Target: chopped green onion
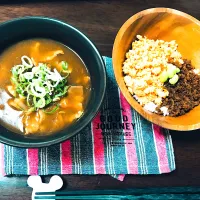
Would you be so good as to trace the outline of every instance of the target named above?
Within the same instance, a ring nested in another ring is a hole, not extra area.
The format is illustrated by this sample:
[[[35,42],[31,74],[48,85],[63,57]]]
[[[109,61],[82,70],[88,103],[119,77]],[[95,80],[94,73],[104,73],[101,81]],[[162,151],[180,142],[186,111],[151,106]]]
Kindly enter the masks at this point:
[[[31,59],[32,58],[30,58],[27,56],[23,56],[21,57],[22,65],[26,67],[31,68],[33,67],[33,63]]]
[[[66,61],[62,61],[61,64],[63,70],[67,70],[68,68],[68,63]]]
[[[17,79],[15,77],[11,77],[11,82],[16,85],[18,84]]]
[[[30,106],[31,106],[29,102],[30,102],[30,94],[28,94],[27,97],[26,102],[27,100],[27,105]]]
[[[11,69],[12,75],[11,80],[17,94],[22,96],[26,99],[27,105],[35,110],[45,107],[49,105],[54,101],[59,101],[61,97],[67,93],[69,86],[67,86],[67,78],[70,72],[68,70],[68,63],[62,60],[62,67],[66,74],[68,73],[66,76],[62,76],[54,67],[53,71],[48,64],[43,63],[39,63],[36,67],[33,63],[31,59],[27,56],[22,56],[21,58],[22,64],[16,65]],[[49,111],[52,112],[54,111]]]
[[[38,108],[43,108],[45,105],[45,99],[44,98],[40,98],[35,104],[35,107]]]
[[[12,68],[12,70],[11,71],[13,76],[16,77],[17,77],[18,73],[16,69],[17,68]]]
[[[31,86],[30,86],[32,94],[37,97],[44,97],[46,94],[45,88],[41,87],[37,86],[39,85],[31,84]]]
[[[59,97],[55,97],[53,100],[53,102],[58,101],[61,99]]]
[[[34,75],[33,72],[27,72],[23,74],[23,77],[28,80],[33,79]]]
[[[26,111],[24,111],[28,114],[30,114],[30,113],[35,111],[35,109],[36,108],[32,107],[30,108]]]
[[[50,104],[52,101],[52,97],[51,99],[50,95],[46,95],[45,98],[46,96],[45,102],[46,100],[46,105]]]

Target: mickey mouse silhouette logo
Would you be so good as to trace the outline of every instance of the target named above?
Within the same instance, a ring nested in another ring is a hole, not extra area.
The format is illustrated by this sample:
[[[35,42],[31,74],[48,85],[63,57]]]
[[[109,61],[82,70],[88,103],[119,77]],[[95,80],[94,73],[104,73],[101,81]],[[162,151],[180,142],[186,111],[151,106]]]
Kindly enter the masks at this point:
[[[60,177],[56,175],[52,176],[49,182],[50,183],[43,183],[41,177],[39,176],[29,176],[28,180],[27,181],[28,185],[33,188],[32,195],[32,200],[34,200],[35,194],[37,192],[55,192],[55,191],[60,189],[63,185],[63,181],[62,181],[61,177]]]

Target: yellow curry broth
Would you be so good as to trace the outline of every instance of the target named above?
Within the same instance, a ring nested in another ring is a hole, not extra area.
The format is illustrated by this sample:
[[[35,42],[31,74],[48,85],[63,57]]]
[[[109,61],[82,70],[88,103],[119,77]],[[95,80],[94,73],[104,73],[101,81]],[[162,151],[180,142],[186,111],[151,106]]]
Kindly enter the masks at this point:
[[[53,109],[57,103],[59,103],[59,109],[55,113],[51,114],[47,114],[41,109],[35,112],[23,114],[22,121],[24,126],[24,130],[25,134],[31,133],[36,134],[49,134],[58,131],[63,128],[70,125],[76,118],[80,117],[80,111],[83,112],[86,105],[89,97],[90,91],[90,78],[86,68],[83,62],[76,53],[69,48],[59,43],[52,40],[46,39],[33,39],[22,41],[10,47],[3,52],[0,56],[0,91],[6,91],[6,87],[11,84],[10,77],[11,79],[11,69],[13,66],[21,63],[21,58],[24,54],[33,59],[34,64],[38,64],[39,62],[46,63],[55,68],[60,72],[62,70],[62,66],[60,64],[61,61],[65,61],[68,63],[68,67],[71,72],[68,78],[68,84],[71,85],[66,96],[62,97],[60,101],[56,103],[45,109],[46,111]],[[8,101],[14,102],[16,98],[12,98]],[[20,111],[18,116],[20,119]]]

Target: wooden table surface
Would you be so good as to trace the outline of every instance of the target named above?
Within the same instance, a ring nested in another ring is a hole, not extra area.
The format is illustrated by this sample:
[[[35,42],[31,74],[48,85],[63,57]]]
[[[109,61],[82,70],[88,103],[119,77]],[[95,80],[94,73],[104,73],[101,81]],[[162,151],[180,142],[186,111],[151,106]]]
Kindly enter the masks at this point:
[[[188,13],[200,20],[200,0],[122,0],[83,1],[72,1],[39,1],[27,0],[21,1],[17,0],[13,1],[8,0],[4,3],[0,3],[0,21],[2,22],[17,17],[35,15],[57,18],[66,22],[76,27],[84,33],[96,44],[102,55],[111,56],[112,48],[115,37],[122,24],[131,16],[141,10],[153,7],[171,7]],[[65,182],[65,188],[76,190],[101,189],[114,189],[140,187],[148,187],[183,186],[196,186],[200,185],[200,130],[190,132],[171,132],[174,146],[176,161],[176,165],[177,169],[173,172],[169,174],[145,176],[133,175],[126,176],[125,180],[121,182],[107,175],[89,176],[67,175],[62,176]],[[25,177],[12,177],[0,178],[0,199],[16,199],[14,200],[30,199],[31,189],[27,187],[26,181],[28,177],[24,176]],[[43,178],[48,181],[49,177],[48,176]]]

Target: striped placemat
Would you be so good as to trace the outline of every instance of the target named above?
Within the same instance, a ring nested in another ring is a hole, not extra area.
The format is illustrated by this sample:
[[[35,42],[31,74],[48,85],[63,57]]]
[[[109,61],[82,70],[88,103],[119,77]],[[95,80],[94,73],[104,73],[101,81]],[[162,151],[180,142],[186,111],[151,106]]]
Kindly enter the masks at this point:
[[[130,106],[118,88],[114,76],[111,58],[104,57],[108,79],[106,95],[104,103],[100,111],[90,124],[76,136],[62,143],[45,148],[35,149],[26,149],[13,147],[1,144],[0,161],[0,167],[2,175],[9,175],[13,174],[22,175],[30,175],[37,174],[41,175],[56,174],[107,174],[112,175],[123,181],[124,174],[158,174],[172,172],[175,168],[174,154],[171,137],[168,130],[162,128],[149,122],[142,117],[134,110]]]

